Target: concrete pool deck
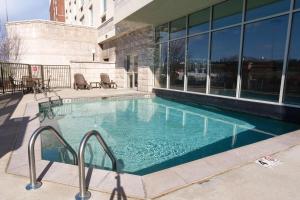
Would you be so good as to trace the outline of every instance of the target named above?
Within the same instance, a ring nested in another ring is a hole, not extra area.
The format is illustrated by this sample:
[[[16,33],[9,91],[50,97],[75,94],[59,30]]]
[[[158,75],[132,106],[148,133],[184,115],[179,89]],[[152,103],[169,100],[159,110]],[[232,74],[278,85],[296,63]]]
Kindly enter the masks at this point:
[[[275,199],[280,196],[286,199],[297,199],[297,185],[300,185],[300,176],[299,172],[300,160],[296,155],[300,153],[300,132],[296,131],[279,137],[274,138],[227,152],[165,170],[141,177],[131,175],[121,174],[121,185],[126,197],[135,197],[139,199],[153,199],[159,197],[162,199],[201,199],[209,196],[209,199],[229,199],[234,199],[231,194],[234,189],[248,187],[254,194],[260,191],[267,191],[262,194],[263,199]],[[21,157],[16,156],[21,150],[27,147],[26,137],[21,141],[12,142],[23,129],[28,129],[28,124],[35,120],[27,113],[31,108],[30,104],[35,102],[32,95],[26,95],[21,99],[11,99],[1,104],[1,108],[8,111],[3,113],[4,118],[8,118],[1,126],[1,134],[5,143],[9,143],[10,150],[5,150],[0,161],[1,175],[0,185],[1,187],[0,195],[7,195],[6,199],[46,199],[50,197],[58,199],[73,199],[78,190],[77,171],[77,167],[63,164],[54,163],[48,173],[43,179],[44,184],[42,188],[33,192],[28,192],[24,188],[29,179],[19,176],[4,173],[10,157],[10,164],[6,171],[24,176],[28,173],[27,160],[27,151],[24,159],[24,153]],[[93,198],[112,199],[110,193],[116,188],[115,179],[115,175],[111,172],[107,173],[102,170],[95,170],[92,177],[104,176],[103,180],[91,180],[90,187],[92,190]],[[96,89],[89,91],[76,91],[69,89],[55,92],[63,98],[93,97],[104,96],[145,94],[136,91],[128,90],[102,90]],[[274,157],[278,157],[283,163],[279,166],[273,169],[267,169],[259,166],[252,162],[260,156],[274,154]],[[58,184],[52,183],[58,181],[52,180],[62,176],[63,172],[57,173],[57,167],[61,169],[65,168],[69,168],[69,166],[73,169],[69,173],[67,183]],[[252,195],[245,195],[249,194],[249,190],[247,191],[236,191],[235,193],[241,194],[240,198],[253,199]],[[44,167],[49,163],[41,160],[41,163]],[[42,101],[44,95],[38,95],[38,99]],[[277,184],[270,185],[270,183],[281,183],[281,189]],[[270,192],[270,189],[279,194],[272,198],[275,192]],[[14,168],[11,163],[14,163],[20,166]],[[14,150],[15,155],[11,156],[11,149]],[[103,193],[95,191],[99,187]],[[3,130],[9,130],[6,135]],[[43,198],[44,193],[49,195]],[[232,183],[237,183],[234,188]],[[9,105],[15,102],[15,106]],[[18,193],[18,197],[12,196]],[[255,200],[261,198],[255,196]],[[216,196],[215,190],[219,191]],[[204,183],[198,185],[199,181]],[[255,187],[261,189],[256,191]],[[17,188],[12,190],[9,188]],[[245,183],[243,186],[243,179]]]

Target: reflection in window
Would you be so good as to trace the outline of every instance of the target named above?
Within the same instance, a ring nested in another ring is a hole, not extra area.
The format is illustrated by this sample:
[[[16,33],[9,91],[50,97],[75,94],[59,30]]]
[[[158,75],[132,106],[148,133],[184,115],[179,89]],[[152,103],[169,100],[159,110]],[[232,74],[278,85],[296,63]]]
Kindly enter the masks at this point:
[[[242,14],[243,0],[229,0],[222,3],[218,4],[213,7],[213,27],[214,29],[230,25],[238,23],[240,23],[242,19]]]
[[[161,25],[157,27],[156,26],[155,33],[155,41],[158,42],[163,42],[168,40],[169,38],[169,32],[168,23],[166,24]]]
[[[288,11],[290,7],[290,0],[271,0],[273,1],[267,0],[249,0],[247,1],[246,20],[250,20],[254,19],[271,15],[282,12]]]
[[[295,8],[300,8],[300,0],[296,0],[295,4]]]
[[[156,45],[155,52],[155,57],[154,55],[155,61],[155,87],[160,88],[166,88],[167,80],[167,57],[168,47],[168,43],[161,43],[163,44]]]
[[[209,9],[202,10],[193,14],[192,13],[189,17],[189,34],[193,34],[202,32],[207,31],[208,31],[209,27],[210,9],[208,8]]]
[[[240,35],[240,27],[241,26],[227,29],[215,32],[214,31],[212,35],[211,58],[211,69],[210,76],[211,82],[210,93],[213,94],[231,96],[235,96],[236,92],[236,86],[238,66],[239,55]]]
[[[191,91],[205,93],[206,91],[206,83],[207,69],[208,47],[208,34],[202,34],[204,35],[193,36],[195,37],[190,37],[188,41],[188,54],[187,61],[188,59],[187,70],[188,90]]]
[[[285,16],[275,18],[246,25],[245,30],[244,42],[243,57],[242,80],[242,86],[241,97],[271,101],[278,101],[280,88],[284,54],[285,46],[288,16]]]
[[[300,13],[297,13],[294,15],[293,22],[291,40],[290,45],[288,66],[286,80],[285,97],[284,99],[286,103],[295,104],[296,104],[300,105],[300,36],[299,38],[300,32]]]
[[[169,54],[170,64],[170,88],[172,89],[183,90],[184,86],[184,76],[185,56],[185,39],[180,39],[178,40],[177,40],[170,42],[170,50]]]
[[[182,18],[181,18],[171,22],[170,27],[170,39],[174,39],[178,38],[183,37],[186,35],[186,18],[184,17]]]

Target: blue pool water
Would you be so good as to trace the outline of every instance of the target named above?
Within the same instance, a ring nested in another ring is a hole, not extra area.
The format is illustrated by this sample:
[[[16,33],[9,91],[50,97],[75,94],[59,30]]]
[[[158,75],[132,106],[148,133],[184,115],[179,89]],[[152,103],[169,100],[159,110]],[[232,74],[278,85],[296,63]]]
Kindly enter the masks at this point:
[[[156,97],[154,98],[122,99],[110,99],[84,103],[76,103],[66,104],[53,108],[55,118],[51,120],[47,119],[43,123],[57,127],[65,138],[76,151],[78,151],[80,141],[85,133],[91,130],[96,130],[100,132],[118,160],[118,167],[119,171],[140,175],[143,175],[191,161],[239,147],[299,129],[299,125],[291,124],[280,121],[249,115],[227,111],[212,107],[189,105]],[[52,136],[45,133],[42,138],[42,155],[44,159],[55,161],[70,163],[72,157],[67,152]],[[86,163],[96,167],[110,169],[111,163],[107,155],[106,156],[100,146],[93,137],[90,141],[85,153]]]

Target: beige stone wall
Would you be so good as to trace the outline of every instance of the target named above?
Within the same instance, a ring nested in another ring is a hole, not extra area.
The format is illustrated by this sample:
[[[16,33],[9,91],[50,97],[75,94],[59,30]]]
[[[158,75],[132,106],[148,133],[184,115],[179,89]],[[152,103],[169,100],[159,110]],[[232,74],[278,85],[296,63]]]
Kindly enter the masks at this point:
[[[115,78],[117,83],[120,88],[127,88],[127,82],[125,81],[126,79],[125,69],[123,68],[116,68],[115,71]]]
[[[73,87],[74,79],[74,74],[79,73],[83,74],[85,78],[88,83],[93,82],[100,82],[100,74],[102,73],[106,73],[109,75],[110,79],[115,81],[116,79],[116,75],[115,64],[113,63],[90,62],[76,62],[72,61],[71,64],[71,83]]]
[[[148,67],[146,68],[139,68],[138,71],[139,76],[138,79],[138,90],[140,91],[151,92],[153,88],[153,74],[152,70]]]
[[[125,34],[118,38],[110,41],[103,44],[103,50],[97,43],[97,29],[80,26],[66,25],[61,23],[45,21],[26,21],[22,22],[12,22],[7,25],[9,33],[17,33],[21,38],[22,45],[20,55],[16,62],[32,64],[53,65],[71,65],[71,84],[73,84],[73,79],[74,73],[82,73],[89,82],[99,81],[100,73],[108,73],[111,79],[115,80],[120,88],[128,88],[127,75],[125,69],[125,60],[128,54],[132,58],[138,55],[138,90],[143,91],[151,91],[153,84],[153,53],[154,49],[153,30],[152,26],[144,28]],[[92,52],[93,48],[96,52],[96,62],[92,62]],[[111,63],[107,63],[103,62],[104,53],[108,55],[107,57]]]
[[[8,34],[17,34],[21,41],[21,47],[19,53],[19,59],[10,61],[32,64],[47,64],[68,65],[71,60],[82,61],[92,61],[92,52],[95,51],[96,61],[100,61],[101,50],[96,41],[97,35],[96,29],[88,27],[67,25],[62,23],[37,20],[32,21],[12,22],[7,24]]]

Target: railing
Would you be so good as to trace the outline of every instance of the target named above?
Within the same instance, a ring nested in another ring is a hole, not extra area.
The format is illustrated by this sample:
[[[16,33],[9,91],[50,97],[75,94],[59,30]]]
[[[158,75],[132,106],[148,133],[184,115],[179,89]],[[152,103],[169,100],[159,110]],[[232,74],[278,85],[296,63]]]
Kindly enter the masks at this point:
[[[117,162],[115,157],[102,137],[98,131],[97,131],[94,130],[87,133],[86,134],[83,138],[80,144],[79,153],[78,151],[79,159],[79,166],[78,164],[79,170],[79,180],[80,192],[76,195],[76,199],[79,200],[85,200],[90,198],[91,197],[91,193],[87,190],[86,184],[85,173],[85,165],[84,158],[85,148],[88,141],[92,136],[95,136],[98,141],[101,145],[104,150],[111,160],[112,164],[112,170],[115,171],[117,170]]]
[[[46,80],[50,80],[50,88],[71,88],[71,70],[69,65],[36,65],[16,63],[8,63],[0,62],[0,93],[14,92],[16,90],[23,90],[25,79],[37,78],[41,79],[42,84]],[[10,78],[11,76],[13,78],[14,84]]]
[[[70,151],[73,156],[73,164],[76,165],[78,164],[78,159],[75,151],[65,140],[60,134],[59,132],[52,127],[50,126],[43,126],[45,127],[41,127],[36,130],[31,137],[28,146],[28,150],[29,168],[30,182],[26,187],[27,190],[31,190],[38,189],[40,186],[41,188],[42,183],[37,181],[36,174],[35,154],[34,147],[37,137],[44,131],[46,130],[51,131],[62,144]]]

